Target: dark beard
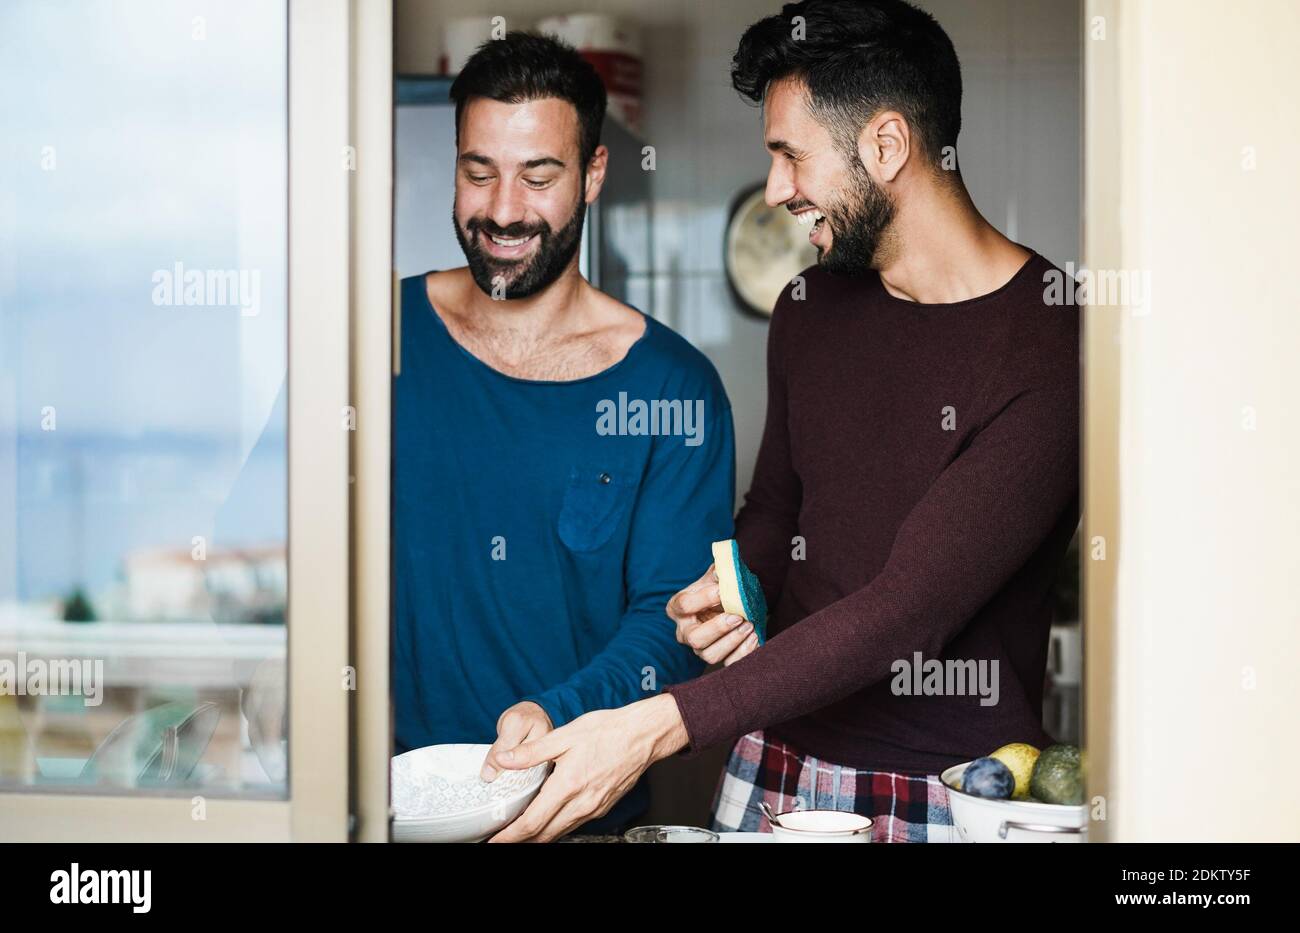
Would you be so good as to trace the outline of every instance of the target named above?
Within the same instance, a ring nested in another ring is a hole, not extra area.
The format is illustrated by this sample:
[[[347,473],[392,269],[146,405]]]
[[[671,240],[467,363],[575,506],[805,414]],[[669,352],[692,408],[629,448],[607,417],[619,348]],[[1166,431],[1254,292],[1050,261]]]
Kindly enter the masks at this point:
[[[828,251],[818,247],[819,265],[828,272],[839,275],[861,275],[873,268],[882,237],[894,218],[895,205],[884,189],[875,183],[860,162],[848,159],[849,184],[843,195],[835,204],[821,207],[827,221],[831,224],[832,244]]]
[[[562,273],[579,249],[586,207],[584,186],[572,216],[557,233],[545,221],[531,227],[521,222],[502,229],[489,220],[474,217],[469,220],[464,232],[456,220],[453,206],[453,224],[459,244],[466,257],[469,270],[477,286],[490,297],[498,297],[493,280],[498,276],[505,277],[504,299],[511,300],[530,297],[553,283]],[[498,237],[515,238],[538,234],[538,247],[531,258],[501,261],[487,253],[481,246],[477,234],[481,236],[494,235]]]

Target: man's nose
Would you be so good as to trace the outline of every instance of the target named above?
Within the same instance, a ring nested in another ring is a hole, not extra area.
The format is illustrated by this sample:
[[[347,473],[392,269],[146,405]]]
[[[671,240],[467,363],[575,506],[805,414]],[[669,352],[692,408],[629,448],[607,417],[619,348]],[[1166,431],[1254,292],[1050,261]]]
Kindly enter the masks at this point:
[[[504,228],[524,220],[525,211],[522,198],[519,192],[509,182],[496,185],[491,202],[488,207],[488,216],[497,227]]]
[[[796,193],[790,170],[777,159],[770,167],[765,190],[765,200],[768,206],[776,207],[792,199]]]

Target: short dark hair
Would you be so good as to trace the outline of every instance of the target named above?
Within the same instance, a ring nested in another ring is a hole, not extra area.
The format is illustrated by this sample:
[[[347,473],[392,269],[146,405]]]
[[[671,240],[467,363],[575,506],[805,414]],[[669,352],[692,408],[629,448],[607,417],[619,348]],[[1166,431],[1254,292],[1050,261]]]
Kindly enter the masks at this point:
[[[858,133],[878,113],[891,109],[901,112],[919,138],[919,147],[931,163],[939,164],[944,147],[955,146],[960,129],[962,84],[959,61],[953,44],[935,18],[903,0],[806,0],[784,5],[781,13],[758,21],[744,33],[732,62],[732,85],[749,100],[761,103],[772,81],[788,77],[798,78],[808,90],[810,109],[830,131],[837,144],[849,154],[856,154]]]
[[[553,37],[527,32],[509,32],[504,38],[486,41],[475,51],[451,85],[450,94],[456,105],[457,142],[459,138],[460,119],[466,102],[474,96],[512,104],[554,97],[570,102],[577,112],[579,127],[579,149],[582,165],[586,166],[598,146],[607,102],[605,87],[595,68],[571,46]]]

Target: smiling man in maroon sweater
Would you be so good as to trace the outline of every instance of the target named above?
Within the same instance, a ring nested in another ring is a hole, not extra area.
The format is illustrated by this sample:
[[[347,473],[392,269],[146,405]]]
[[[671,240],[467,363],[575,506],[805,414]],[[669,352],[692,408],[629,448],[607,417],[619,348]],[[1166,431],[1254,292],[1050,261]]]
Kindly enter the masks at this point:
[[[772,612],[763,647],[737,618],[722,612],[713,568],[668,604],[679,638],[721,669],[621,709],[593,712],[515,751],[512,769],[554,759],[556,768],[528,810],[496,839],[550,839],[611,806],[655,759],[736,740],[714,807],[717,829],[767,829],[756,805],[851,810],[873,817],[875,841],[947,841],[951,822],[940,770],[1011,742],[1050,743],[1040,724],[1052,581],[1078,520],[1079,320],[1076,307],[1051,302],[1058,273],[1044,258],[1000,234],[975,209],[954,163],[961,101],[960,67],[950,39],[930,16],[898,0],[806,0],[750,27],[732,62],[734,86],[763,107],[765,144],[772,156],[766,200],[815,219],[810,235],[820,259],[777,301],[768,343],[768,416],[751,489],[735,523],[740,552],[759,578]]]

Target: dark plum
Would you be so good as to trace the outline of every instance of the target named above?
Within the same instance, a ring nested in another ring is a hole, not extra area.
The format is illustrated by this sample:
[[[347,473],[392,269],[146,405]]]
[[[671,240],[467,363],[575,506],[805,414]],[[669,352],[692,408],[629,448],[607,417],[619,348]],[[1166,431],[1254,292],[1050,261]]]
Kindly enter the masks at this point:
[[[961,788],[963,792],[979,797],[997,799],[1009,799],[1014,792],[1015,782],[1013,773],[1002,761],[989,757],[975,759],[966,769],[963,775]]]

